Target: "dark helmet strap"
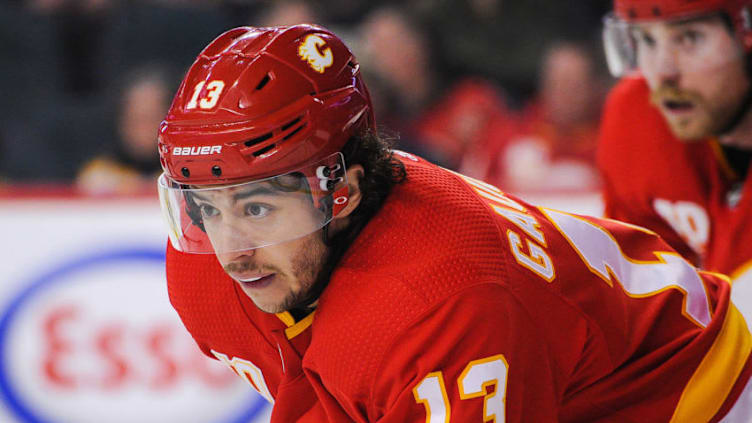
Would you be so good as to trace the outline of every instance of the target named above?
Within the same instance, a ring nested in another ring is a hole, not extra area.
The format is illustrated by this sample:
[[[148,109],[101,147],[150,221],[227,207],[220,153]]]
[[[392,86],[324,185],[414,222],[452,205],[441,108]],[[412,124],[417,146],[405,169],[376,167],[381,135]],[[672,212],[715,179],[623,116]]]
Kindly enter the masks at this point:
[[[331,241],[329,238],[328,229],[332,218],[333,206],[333,198],[331,194],[329,194],[319,200],[319,209],[326,214],[325,220],[330,223],[323,226],[321,234],[324,245],[329,246]]]

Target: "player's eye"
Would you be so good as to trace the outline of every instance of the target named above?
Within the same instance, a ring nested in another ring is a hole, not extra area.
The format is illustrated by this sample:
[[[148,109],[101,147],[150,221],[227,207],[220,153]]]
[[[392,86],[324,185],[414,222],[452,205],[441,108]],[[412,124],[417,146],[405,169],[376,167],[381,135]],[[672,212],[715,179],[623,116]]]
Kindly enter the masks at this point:
[[[637,35],[637,39],[640,44],[645,46],[648,47],[654,47],[656,43],[656,42],[655,38],[650,35],[650,34],[644,31],[640,31]]]
[[[703,40],[705,36],[702,32],[694,29],[688,29],[683,31],[680,35],[680,42],[684,45],[690,46],[695,45]]]
[[[266,217],[273,209],[269,206],[264,204],[258,203],[249,203],[245,205],[245,209],[246,215],[257,218],[262,217]]]
[[[219,214],[219,210],[216,208],[208,204],[201,204],[198,206],[202,217],[205,218],[210,218],[215,216]]]

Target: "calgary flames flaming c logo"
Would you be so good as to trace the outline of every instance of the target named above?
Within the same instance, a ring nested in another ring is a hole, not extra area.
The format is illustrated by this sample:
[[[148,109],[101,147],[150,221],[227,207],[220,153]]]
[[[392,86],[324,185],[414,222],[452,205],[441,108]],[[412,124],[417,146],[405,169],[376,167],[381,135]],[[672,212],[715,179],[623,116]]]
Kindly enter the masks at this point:
[[[307,61],[310,66],[317,72],[322,73],[333,64],[333,56],[331,48],[319,49],[327,43],[320,36],[313,34],[307,36],[298,48],[298,54],[301,59]]]

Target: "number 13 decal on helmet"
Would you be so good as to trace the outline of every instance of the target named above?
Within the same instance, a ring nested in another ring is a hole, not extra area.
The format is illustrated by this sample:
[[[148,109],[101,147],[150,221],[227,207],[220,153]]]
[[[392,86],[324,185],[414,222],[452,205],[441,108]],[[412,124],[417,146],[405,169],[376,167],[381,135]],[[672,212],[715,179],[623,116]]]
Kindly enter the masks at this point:
[[[197,83],[194,89],[193,94],[189,102],[187,103],[186,108],[188,110],[196,108],[197,106],[201,109],[212,109],[217,105],[219,98],[225,86],[224,81],[218,80],[213,80],[206,84],[206,81],[201,81]],[[206,85],[206,90],[203,97],[199,98],[205,85]]]

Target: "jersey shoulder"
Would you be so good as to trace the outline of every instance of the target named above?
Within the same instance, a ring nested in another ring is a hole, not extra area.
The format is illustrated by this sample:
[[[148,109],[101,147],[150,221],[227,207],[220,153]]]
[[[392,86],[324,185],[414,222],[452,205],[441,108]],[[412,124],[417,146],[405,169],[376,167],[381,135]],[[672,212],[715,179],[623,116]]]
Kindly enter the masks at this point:
[[[380,210],[369,222],[348,250],[338,269],[342,270],[373,273],[395,280],[412,281],[409,285],[415,295],[430,303],[471,281],[502,280],[505,256],[500,244],[501,237],[498,224],[488,207],[462,179],[460,175],[424,161],[413,162],[405,160],[407,179],[393,190]],[[377,291],[385,287],[374,287]]]
[[[408,179],[391,194],[387,202],[362,232],[343,258],[320,301],[308,354],[325,381],[351,396],[368,395],[385,360],[399,360],[398,351],[405,351],[414,337],[427,336],[445,347],[461,340],[464,335],[450,331],[460,327],[469,335],[473,325],[450,326],[452,319],[445,318],[462,309],[463,319],[489,320],[482,313],[491,310],[520,310],[515,316],[529,320],[528,307],[536,308],[540,301],[523,302],[522,297],[533,298],[542,295],[545,302],[558,310],[572,311],[547,280],[517,264],[510,248],[509,230],[522,233],[517,224],[523,225],[537,236],[538,227],[532,216],[513,209],[523,207],[494,187],[429,164],[407,163]],[[441,347],[428,351],[430,342],[421,355],[412,359],[441,361]],[[502,212],[497,214],[484,196],[494,198]],[[579,260],[574,252],[555,260]],[[549,236],[549,240],[563,246],[562,240]],[[540,271],[550,278],[550,267]],[[401,374],[390,374],[396,384]],[[483,307],[487,302],[494,302],[497,307]],[[510,315],[498,312],[499,319]],[[543,231],[554,231],[550,224]]]
[[[473,285],[488,283],[503,286],[506,280],[503,276],[508,258],[503,253],[498,226],[486,207],[453,173],[426,162],[411,162],[406,161],[407,180],[395,188],[384,205],[358,236],[338,265],[320,301],[313,327],[314,331],[309,352],[342,392],[367,392],[379,363],[386,355],[391,341],[418,319],[456,294]]]

